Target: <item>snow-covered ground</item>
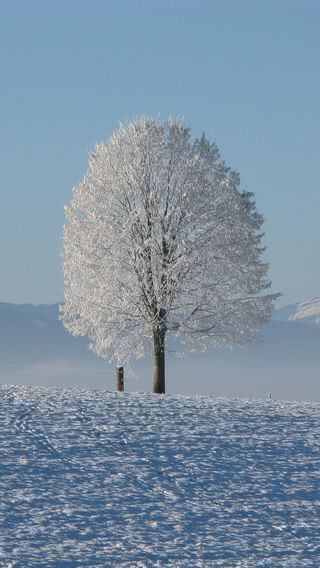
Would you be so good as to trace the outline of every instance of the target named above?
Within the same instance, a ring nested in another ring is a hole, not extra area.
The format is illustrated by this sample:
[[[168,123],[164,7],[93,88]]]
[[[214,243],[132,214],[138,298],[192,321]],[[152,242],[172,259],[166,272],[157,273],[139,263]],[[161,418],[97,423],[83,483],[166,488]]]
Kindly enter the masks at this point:
[[[129,567],[226,567],[289,566],[295,568],[320,565],[320,411],[320,404],[197,397],[124,393],[58,387],[0,386],[0,493],[0,566],[20,568]]]

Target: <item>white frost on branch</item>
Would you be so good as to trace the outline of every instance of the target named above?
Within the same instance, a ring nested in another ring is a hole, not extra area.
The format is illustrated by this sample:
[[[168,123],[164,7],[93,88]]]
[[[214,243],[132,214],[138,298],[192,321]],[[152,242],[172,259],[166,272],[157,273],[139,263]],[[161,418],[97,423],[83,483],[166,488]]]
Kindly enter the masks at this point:
[[[74,335],[89,336],[93,350],[100,356],[125,363],[132,357],[141,357],[150,349],[154,329],[162,325],[168,335],[179,337],[187,350],[200,350],[223,345],[242,344],[255,339],[259,326],[269,319],[276,295],[264,293],[270,286],[267,276],[268,266],[260,259],[264,250],[261,244],[262,217],[256,210],[253,195],[239,190],[239,174],[226,167],[215,144],[209,143],[205,137],[192,142],[189,129],[179,120],[162,121],[141,118],[116,131],[110,140],[97,146],[90,158],[88,172],[81,184],[74,189],[73,200],[65,210],[64,253],[65,302],[62,308],[64,325]]]

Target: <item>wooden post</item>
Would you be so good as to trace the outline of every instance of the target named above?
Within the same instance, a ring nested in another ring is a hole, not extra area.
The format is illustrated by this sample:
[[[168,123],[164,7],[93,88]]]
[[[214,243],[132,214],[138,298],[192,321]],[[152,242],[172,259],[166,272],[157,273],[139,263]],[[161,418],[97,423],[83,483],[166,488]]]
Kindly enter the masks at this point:
[[[117,391],[122,392],[124,391],[124,372],[123,367],[117,367],[116,370]]]

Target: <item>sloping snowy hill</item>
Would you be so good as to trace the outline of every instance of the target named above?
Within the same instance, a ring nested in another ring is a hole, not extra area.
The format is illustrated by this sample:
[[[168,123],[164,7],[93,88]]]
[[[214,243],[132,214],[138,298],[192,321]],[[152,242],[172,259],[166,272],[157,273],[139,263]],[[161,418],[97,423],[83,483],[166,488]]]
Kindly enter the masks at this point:
[[[0,494],[0,565],[13,568],[163,568],[222,567],[226,568],[287,567],[296,568],[320,566],[319,500],[320,404],[218,399],[210,397],[192,397],[110,393],[104,390],[21,387],[0,387]]]
[[[303,319],[291,319],[298,310],[297,304],[294,309],[282,308],[276,311],[274,319],[264,328],[262,342],[242,350],[228,351],[216,351],[203,354],[193,354],[184,359],[177,359],[174,354],[174,343],[168,342],[167,367],[167,390],[172,393],[195,394],[210,394],[222,396],[250,396],[265,397],[270,390],[275,398],[310,400],[320,400],[320,327],[314,323],[305,324]],[[103,386],[114,389],[114,367],[99,359],[87,349],[87,341],[82,338],[74,338],[65,331],[59,319],[58,305],[39,306],[0,304],[0,370],[2,383],[68,385],[76,384],[82,386]],[[133,391],[151,391],[151,358],[134,365],[135,376],[129,378],[126,368],[126,389]]]

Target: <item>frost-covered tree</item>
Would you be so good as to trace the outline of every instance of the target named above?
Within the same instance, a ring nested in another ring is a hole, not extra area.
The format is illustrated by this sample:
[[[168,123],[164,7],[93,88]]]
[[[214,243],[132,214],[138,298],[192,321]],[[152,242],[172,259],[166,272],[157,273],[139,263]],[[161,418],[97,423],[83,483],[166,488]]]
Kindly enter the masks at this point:
[[[165,341],[167,335],[178,337],[185,350],[205,350],[210,347],[247,343],[255,339],[259,326],[269,318],[275,296],[264,292],[271,286],[267,278],[267,265],[262,260],[261,232],[262,216],[256,212],[253,194],[239,191],[239,174],[229,169],[220,157],[217,146],[209,142],[204,135],[192,142],[189,130],[181,120],[162,121],[155,119],[140,118],[117,130],[109,141],[97,145],[90,157],[88,172],[80,185],[75,188],[71,205],[66,208],[66,222],[64,236],[64,254],[65,302],[62,308],[64,325],[74,335],[89,336],[91,347],[99,356],[125,363],[132,357],[141,358],[153,343],[154,359],[153,391],[157,393],[165,392]]]

